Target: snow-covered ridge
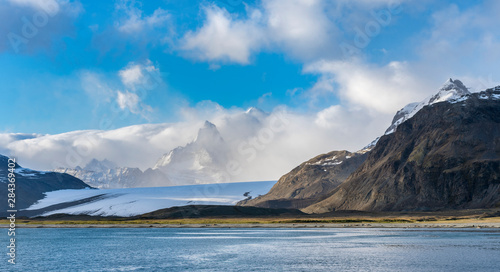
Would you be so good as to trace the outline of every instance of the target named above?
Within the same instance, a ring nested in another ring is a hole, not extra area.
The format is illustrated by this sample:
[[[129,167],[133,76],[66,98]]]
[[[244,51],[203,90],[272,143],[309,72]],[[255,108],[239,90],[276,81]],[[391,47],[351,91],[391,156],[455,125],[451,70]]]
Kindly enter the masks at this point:
[[[265,181],[263,182],[249,182],[227,183],[164,187],[136,188],[97,190],[85,189],[87,190],[62,190],[46,193],[46,197],[31,206],[27,210],[39,210],[57,204],[68,203],[99,196],[98,199],[69,207],[44,213],[44,216],[60,213],[73,214],[82,214],[108,216],[133,216],[175,206],[194,205],[234,205],[238,202],[250,196],[254,198],[260,195],[266,194],[277,181]]]
[[[500,99],[500,86],[496,86],[498,87],[493,87],[495,88],[487,89],[484,93],[483,91],[479,97],[479,99],[493,99],[495,100]]]
[[[389,135],[396,131],[397,127],[404,122],[410,119],[423,108],[427,106],[442,102],[446,102],[454,104],[463,102],[467,100],[473,95],[460,80],[454,80],[450,78],[439,90],[436,94],[428,97],[422,101],[409,104],[397,112],[390,127],[386,131],[384,135]],[[478,99],[500,99],[500,86],[492,88],[478,94]],[[376,145],[380,137],[378,137],[364,148],[355,153],[365,153],[371,151]]]
[[[83,168],[78,166],[74,169],[66,168],[61,168],[52,170],[53,172],[64,173],[68,174],[80,179],[92,187],[102,189],[112,189],[119,188],[163,186],[170,186],[171,184],[167,177],[162,173],[160,171],[149,169],[143,172],[139,168],[125,167],[119,167],[114,163],[106,159],[101,161],[93,159]]]
[[[15,169],[15,173],[18,175],[20,175],[26,177],[34,177],[38,175],[42,175],[47,173],[47,171],[36,171],[31,169],[19,167]]]
[[[333,157],[320,160],[320,161],[312,163],[306,163],[306,165],[315,165],[326,166],[339,165],[343,163],[343,162],[344,161],[336,159],[338,158],[337,156],[333,156]],[[346,159],[349,159],[350,157],[351,156],[346,156]]]
[[[173,182],[178,185],[187,184],[202,184],[213,183],[219,180],[223,180],[226,171],[226,166],[229,160],[230,149],[228,145],[221,136],[216,126],[207,120],[204,125],[199,131],[195,139],[190,143],[184,146],[178,147],[163,155],[157,162],[153,169],[162,172]],[[254,112],[257,110],[249,111]]]
[[[449,80],[444,83],[444,84],[435,95],[430,96],[420,102],[411,103],[407,105],[399,111],[396,114],[390,127],[386,131],[384,135],[388,135],[394,132],[400,124],[411,118],[424,107],[430,105],[442,102],[448,102],[452,103],[462,99],[466,96],[471,94],[465,86],[460,80],[454,80],[450,78]]]

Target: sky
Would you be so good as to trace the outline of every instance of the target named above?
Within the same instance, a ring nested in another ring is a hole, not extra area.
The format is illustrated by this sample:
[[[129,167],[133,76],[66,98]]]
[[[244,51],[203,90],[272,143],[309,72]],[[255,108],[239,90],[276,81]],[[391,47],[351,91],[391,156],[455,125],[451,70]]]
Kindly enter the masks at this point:
[[[107,129],[99,123],[102,118],[123,111],[113,127],[145,123],[177,122],[184,119],[181,113],[183,108],[195,108],[202,101],[212,101],[225,108],[255,106],[270,112],[277,106],[286,106],[295,111],[306,113],[318,112],[334,105],[349,107],[358,106],[375,111],[393,111],[437,88],[449,77],[461,78],[468,86],[481,89],[497,82],[499,72],[496,65],[499,56],[498,1],[411,1],[385,0],[369,1],[273,0],[251,1],[228,0],[206,1],[81,1],[2,0],[0,10],[3,22],[0,31],[3,42],[0,46],[0,80],[3,97],[0,108],[4,132],[47,133],[51,134],[84,129]]]
[[[386,129],[395,113],[408,103],[421,100],[433,93],[449,78],[460,79],[474,92],[500,84],[500,32],[500,2],[493,0],[474,1],[386,0],[280,0],[245,1],[233,0],[173,1],[140,1],[0,0],[0,42],[1,133],[57,134],[80,130],[110,130],[138,124],[196,124],[213,116],[229,115],[255,107],[269,113],[284,110],[299,123],[311,124],[310,132],[300,141],[314,141],[317,134],[322,140],[307,155],[322,149],[339,148],[341,144],[349,143],[347,148],[361,147]],[[304,131],[289,131],[300,134]]]

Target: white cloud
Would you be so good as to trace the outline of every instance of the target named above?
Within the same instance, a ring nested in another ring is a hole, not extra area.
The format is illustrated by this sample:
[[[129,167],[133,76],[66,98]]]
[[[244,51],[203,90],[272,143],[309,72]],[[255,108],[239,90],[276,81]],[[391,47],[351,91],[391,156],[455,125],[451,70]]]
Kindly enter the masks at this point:
[[[129,34],[133,34],[148,29],[165,26],[170,19],[170,15],[167,11],[160,8],[156,9],[152,14],[148,16],[144,16],[142,10],[136,1],[124,0],[117,3],[115,9],[119,12],[123,12],[124,16],[120,20],[115,23],[116,28],[121,32]]]
[[[38,9],[44,11],[48,14],[52,15],[52,16],[59,12],[60,8],[60,3],[59,5],[58,1],[52,0],[7,0],[10,2],[17,5],[22,6],[26,6]]]
[[[364,113],[342,109],[337,112],[329,110],[311,114],[297,114],[285,108],[276,108],[272,113],[264,113],[254,109],[249,111],[238,108],[225,109],[216,103],[208,101],[193,108],[186,108],[185,111],[190,113],[185,121],[168,124],[146,124],[105,131],[94,130],[70,132],[56,135],[36,135],[25,138],[21,138],[0,133],[0,140],[8,154],[17,156],[23,166],[39,169],[49,169],[57,167],[70,167],[83,166],[93,158],[110,160],[121,166],[139,167],[144,170],[152,166],[165,153],[179,146],[183,146],[195,139],[198,130],[207,119],[216,125],[224,139],[230,146],[229,156],[241,164],[241,174],[233,177],[235,181],[268,180],[276,179],[302,162],[318,154],[338,149],[358,150],[382,133],[383,129],[373,129],[379,127],[385,128],[390,120],[375,119]],[[336,125],[328,125],[332,120]],[[327,123],[321,123],[321,117]]]
[[[326,2],[318,0],[268,0],[263,2],[267,22],[266,29],[267,34],[279,47],[283,48],[294,57],[307,60],[313,58],[323,55],[328,55],[328,51],[333,43],[335,37],[338,30],[335,25],[327,15],[326,10]]]
[[[36,0],[0,0],[0,17],[3,21],[0,25],[0,36],[4,37],[0,43],[0,51],[12,51],[16,53],[29,54],[40,51],[49,51],[53,50],[53,45],[60,41],[64,37],[71,36],[74,32],[73,22],[83,11],[82,5],[78,2],[47,0],[48,1]]]
[[[419,67],[422,76],[430,78],[440,77],[440,81],[448,73],[452,76],[466,80],[474,90],[479,91],[500,83],[500,72],[497,68],[500,57],[500,29],[496,26],[500,25],[500,19],[497,15],[500,11],[500,1],[488,0],[466,9],[460,9],[456,4],[450,4],[445,8],[436,12],[432,15],[431,28],[419,36],[420,41],[417,52],[420,58],[414,65]]]
[[[81,71],[79,74],[79,78],[82,88],[91,99],[98,105],[105,103],[109,103],[113,95],[113,91],[111,86],[110,88],[108,81],[106,77],[98,73],[90,71]]]
[[[119,74],[124,85],[134,85],[141,82],[144,76],[142,72],[142,68],[141,65],[136,64],[119,71]]]
[[[132,62],[118,72],[121,81],[124,87],[128,89],[127,91],[117,91],[116,100],[121,110],[129,110],[131,113],[141,115],[144,119],[149,119],[149,114],[153,111],[152,107],[142,102],[142,100],[146,97],[147,92],[159,87],[164,83],[161,77],[159,68],[155,67],[150,60],[146,60],[143,65]]]
[[[311,92],[316,92],[324,90],[335,92],[347,104],[355,107],[357,106],[382,113],[393,113],[408,103],[421,100],[434,90],[426,82],[415,75],[407,63],[397,62],[392,62],[385,66],[379,66],[363,63],[359,61],[320,61],[313,64],[306,66],[304,70],[307,73],[317,73],[322,76],[318,83],[323,88],[317,87],[313,88]]]
[[[122,69],[112,75],[93,71],[80,71],[79,78],[82,88],[95,104],[94,114],[104,115],[110,111],[112,115],[117,115],[116,110],[123,110],[139,116],[149,121],[153,112],[153,108],[144,102],[149,92],[156,91],[165,85],[160,74],[160,69],[153,64],[149,59],[141,63],[132,62]],[[116,103],[114,108],[112,103]],[[126,114],[121,117],[126,118]]]
[[[188,32],[183,38],[182,50],[189,51],[198,59],[206,61],[220,61],[233,62],[241,64],[249,64],[252,53],[262,50],[274,50],[279,47],[289,53],[294,57],[301,59],[310,59],[327,50],[332,41],[336,29],[325,13],[325,6],[322,1],[314,0],[295,0],[291,1],[279,0],[268,0],[263,2],[262,7],[256,8],[247,7],[247,18],[243,19],[231,14],[225,10],[213,5],[205,7],[206,19],[202,27],[193,32]]]
[[[136,94],[128,92],[123,92],[117,91],[117,102],[121,109],[127,109],[134,113],[138,113],[138,110],[139,98]]]
[[[155,86],[159,85],[162,81],[160,74],[159,68],[155,67],[150,60],[146,60],[144,64],[138,64],[133,62],[129,63],[126,67],[119,71],[118,73],[123,84],[127,87],[135,90],[139,88],[148,89],[152,88]]]
[[[381,7],[389,7],[403,1],[395,0],[363,1],[342,1],[336,2],[321,0],[265,0],[260,4],[253,6],[246,6],[246,16],[232,14],[225,10],[214,5],[210,5],[203,8],[206,16],[204,23],[199,29],[186,33],[182,39],[181,49],[200,60],[211,62],[232,62],[242,64],[248,64],[253,53],[268,51],[284,53],[288,56],[301,61],[307,62],[324,58],[339,57],[342,52],[339,45],[343,38],[339,28],[350,29],[354,23],[354,17],[365,20],[372,10]],[[340,23],[346,20],[350,23]]]
[[[212,61],[212,60],[227,61],[243,64],[248,64],[251,53],[261,48],[265,42],[262,31],[258,26],[258,22],[261,16],[259,11],[255,11],[248,20],[243,20],[233,19],[227,11],[214,6],[209,6],[205,8],[206,18],[205,24],[195,32],[189,32],[184,35],[182,49],[189,51],[198,59]]]

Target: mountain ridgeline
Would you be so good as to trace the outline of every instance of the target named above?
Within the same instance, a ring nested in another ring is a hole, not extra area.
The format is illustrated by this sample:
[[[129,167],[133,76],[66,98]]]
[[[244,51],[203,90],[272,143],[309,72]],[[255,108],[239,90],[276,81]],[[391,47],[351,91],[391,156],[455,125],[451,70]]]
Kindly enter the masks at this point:
[[[252,199],[245,200],[239,203],[239,205],[254,206],[269,208],[279,208],[300,209],[308,206],[325,196],[348,178],[350,174],[356,170],[366,159],[366,153],[362,152],[353,153],[346,151],[335,151],[320,155],[303,163],[294,169],[289,173],[280,178],[278,182],[274,185],[268,194]]]
[[[382,211],[417,211],[500,207],[500,87],[473,94],[469,93],[460,81],[450,79],[437,94],[419,103],[410,104],[398,112],[389,128],[372,149],[360,156],[357,162],[341,170],[337,167],[315,168],[313,164],[340,152],[336,151],[315,158],[301,165],[282,177],[269,193],[256,199],[240,202],[240,205],[249,205],[274,208],[297,207],[308,213],[322,213],[341,210]],[[300,204],[295,204],[297,196],[304,201]],[[316,186],[319,184],[327,184],[330,186]],[[340,170],[342,175],[335,176]]]
[[[51,171],[68,174],[82,180],[89,185],[96,188],[105,189],[139,187],[154,187],[173,185],[165,174],[158,170],[148,168],[147,170],[143,171],[138,168],[130,167],[119,167],[112,162],[105,159],[101,161],[93,158],[84,168],[78,166],[74,169],[68,168],[58,168]]]
[[[39,200],[45,197],[45,193],[47,192],[66,189],[80,189],[91,188],[89,186],[80,180],[70,175],[61,173],[39,171],[23,168],[16,163],[14,172],[15,178],[15,186],[16,204],[15,209],[19,210],[27,208]],[[8,165],[9,158],[0,155],[0,201],[5,209],[2,210],[7,211],[8,182],[9,184],[8,176],[9,172]]]

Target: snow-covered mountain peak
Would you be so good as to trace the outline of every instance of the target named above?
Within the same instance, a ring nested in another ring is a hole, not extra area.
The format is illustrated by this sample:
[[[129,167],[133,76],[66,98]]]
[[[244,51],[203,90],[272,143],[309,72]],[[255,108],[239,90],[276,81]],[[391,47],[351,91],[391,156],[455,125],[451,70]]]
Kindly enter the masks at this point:
[[[251,107],[247,109],[245,113],[248,115],[252,116],[256,118],[260,119],[268,115],[267,113],[258,108],[252,107]]]
[[[153,169],[162,171],[169,179],[178,184],[189,184],[202,183],[219,182],[222,178],[228,158],[228,147],[219,132],[216,126],[207,120],[203,127],[199,129],[198,134],[194,141],[185,146],[181,146],[174,149],[163,155],[157,162]]]
[[[400,124],[411,118],[419,111],[424,107],[430,105],[441,102],[449,102],[454,101],[462,97],[470,94],[466,86],[459,80],[454,80],[450,78],[450,79],[446,81],[436,94],[428,97],[421,102],[417,102],[411,103],[407,105],[403,108],[397,112],[393,119],[391,126],[386,130],[385,135],[393,133]]]
[[[197,136],[193,142],[193,143],[202,144],[207,144],[215,142],[219,142],[223,141],[223,140],[216,126],[212,123],[206,120],[203,127],[199,129]]]
[[[110,169],[114,169],[118,167],[116,164],[106,159],[100,161],[94,158],[82,169],[86,171],[97,172],[104,172]]]
[[[465,85],[459,80],[454,80],[450,78],[449,80],[445,82],[437,94],[433,95],[429,100],[427,104],[432,104],[440,102],[448,101],[460,98],[462,96],[470,94],[470,93]]]

